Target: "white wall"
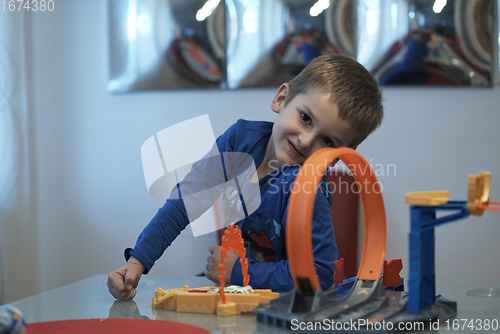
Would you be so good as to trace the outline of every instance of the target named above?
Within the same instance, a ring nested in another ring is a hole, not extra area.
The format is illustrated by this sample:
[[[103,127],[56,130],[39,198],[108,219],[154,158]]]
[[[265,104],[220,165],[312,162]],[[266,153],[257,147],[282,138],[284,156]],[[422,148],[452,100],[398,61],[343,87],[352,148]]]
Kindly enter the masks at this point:
[[[32,29],[33,93],[33,109],[35,137],[37,208],[40,271],[39,290],[44,291],[98,273],[107,273],[123,264],[123,250],[134,245],[136,238],[164,201],[155,199],[148,195],[143,175],[140,154],[141,145],[152,135],[169,126],[202,114],[209,114],[217,136],[237,119],[255,110],[262,110],[261,114],[251,116],[261,118],[273,92],[266,90],[237,92],[179,91],[146,92],[122,95],[109,95],[106,90],[108,67],[106,1],[73,1],[58,3],[58,10],[48,15],[34,16]],[[179,275],[192,275],[204,272],[209,246],[216,243],[214,234],[201,239],[185,238],[177,239],[150,274]]]
[[[98,0],[56,1],[56,11],[31,15],[27,21],[27,60],[31,143],[30,188],[33,194],[29,212],[33,218],[23,218],[27,208],[13,205],[4,224],[17,224],[24,220],[29,232],[12,236],[0,235],[0,255],[4,257],[5,302],[58,287],[95,274],[107,273],[123,264],[123,249],[133,245],[138,235],[163,202],[148,195],[143,176],[140,155],[141,144],[154,133],[178,122],[203,114],[209,114],[216,136],[239,118],[262,120],[274,120],[270,105],[274,89],[253,89],[233,91],[164,91],[111,95],[106,92],[108,63],[106,2]],[[450,190],[453,199],[466,199],[466,175],[484,170],[493,172],[491,198],[500,200],[500,157],[499,153],[500,89],[444,88],[384,89],[386,114],[383,126],[358,150],[373,164],[396,164],[396,175],[379,177],[383,184],[389,230],[387,259],[401,258],[407,267],[408,208],[404,203],[405,192],[429,190]],[[482,218],[472,218],[438,228],[436,234],[437,276],[439,280],[470,281],[500,281],[500,242],[500,214],[486,213]],[[203,271],[208,246],[215,241],[212,236],[204,239],[178,238],[150,273],[163,275],[194,274]],[[11,237],[19,242],[4,242]]]
[[[487,171],[492,171],[491,200],[500,199],[500,107],[500,89],[444,88],[384,89],[386,116],[382,127],[360,147],[359,151],[373,164],[396,164],[396,173],[391,169],[390,175],[378,177],[382,184],[388,224],[388,250],[387,259],[402,258],[404,266],[409,266],[407,244],[409,228],[409,208],[404,203],[404,196],[406,192],[440,190],[449,190],[452,200],[467,200],[467,175]],[[498,259],[500,244],[497,240],[500,235],[500,212],[487,212],[481,217],[472,217],[436,228],[436,275],[438,280],[492,282],[500,282],[500,263]],[[409,277],[405,268],[404,276]]]

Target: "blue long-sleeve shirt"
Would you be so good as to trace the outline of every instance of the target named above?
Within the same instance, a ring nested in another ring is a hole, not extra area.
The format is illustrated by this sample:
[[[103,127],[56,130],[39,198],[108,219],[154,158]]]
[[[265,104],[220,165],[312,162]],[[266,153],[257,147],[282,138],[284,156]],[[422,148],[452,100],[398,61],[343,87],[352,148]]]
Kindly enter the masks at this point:
[[[291,194],[292,185],[299,170],[298,165],[275,170],[259,180],[260,196],[260,204],[256,210],[238,223],[245,241],[246,255],[249,260],[250,285],[255,288],[266,288],[278,291],[288,291],[294,288],[286,253],[286,220],[288,201]],[[133,250],[129,248],[125,251],[126,258],[133,256],[140,260],[146,267],[145,273],[149,272],[154,263],[177,236],[189,223],[192,215],[187,213],[181,194],[177,196],[171,196],[153,218],[140,235]],[[333,284],[334,264],[338,256],[330,210],[332,199],[325,176],[320,185],[314,208],[312,227],[312,246],[316,272],[324,290]],[[257,166],[263,160],[272,130],[273,123],[239,120],[217,139],[217,146],[222,157],[228,152],[238,152],[250,154]],[[214,165],[204,161],[194,165],[192,170],[181,183],[186,182],[180,188],[194,184],[201,189],[207,189],[221,183],[214,175],[219,174],[212,171],[206,172]],[[243,285],[243,279],[240,262],[236,261],[232,269],[231,278],[232,284]],[[195,216],[200,215],[214,203],[217,196],[211,201],[203,201]],[[224,167],[224,172],[227,179],[227,172]]]

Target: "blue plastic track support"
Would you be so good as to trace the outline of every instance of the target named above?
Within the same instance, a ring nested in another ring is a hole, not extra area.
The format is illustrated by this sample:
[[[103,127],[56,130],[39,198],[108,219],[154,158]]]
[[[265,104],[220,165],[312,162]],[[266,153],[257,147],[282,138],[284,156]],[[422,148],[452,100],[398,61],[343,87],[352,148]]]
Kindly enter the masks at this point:
[[[411,225],[409,237],[409,247],[410,265],[408,285],[409,289],[407,308],[408,313],[422,313],[424,305],[435,304],[435,239],[434,230],[437,226],[460,219],[467,217],[469,214],[467,210],[465,201],[450,201],[449,203],[437,206],[428,207],[422,206],[410,206],[410,215]],[[458,212],[444,217],[436,218],[436,211],[458,211]]]
[[[423,261],[423,275],[422,279],[423,283],[422,291],[423,293],[422,297],[424,305],[431,304],[435,304],[435,238],[434,229],[429,230],[420,232],[422,237]]]
[[[434,210],[420,210],[421,207],[411,207],[411,229],[409,237],[410,255],[410,268],[408,285],[409,291],[407,310],[410,313],[419,313],[423,312],[424,302],[428,300],[428,294],[434,291],[434,287],[431,287],[435,281],[434,274],[434,230],[428,231],[422,231],[421,227],[421,223],[431,221],[435,219],[436,215]]]

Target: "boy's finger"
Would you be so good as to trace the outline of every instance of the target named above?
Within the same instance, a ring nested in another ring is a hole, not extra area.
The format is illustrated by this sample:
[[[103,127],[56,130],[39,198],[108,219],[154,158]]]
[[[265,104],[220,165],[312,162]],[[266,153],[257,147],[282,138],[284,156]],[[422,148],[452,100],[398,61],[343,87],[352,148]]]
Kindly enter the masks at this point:
[[[211,262],[214,261],[214,255],[212,254],[207,257],[207,262]]]
[[[112,272],[108,277],[107,286],[111,289],[117,289],[124,288],[124,284],[123,277],[120,273],[116,272]]]
[[[135,288],[138,282],[132,283],[129,286],[126,285],[127,274],[129,274],[128,280],[133,280],[133,275],[130,275],[129,271],[125,271],[117,270],[109,275],[107,283],[108,289],[112,296],[119,300],[125,301],[130,300],[134,298],[137,292]]]
[[[213,245],[209,247],[209,251],[212,255],[213,254],[221,247],[217,245]]]
[[[126,301],[130,300],[134,298],[136,294],[136,290],[134,289],[133,289],[129,291],[112,293],[113,296],[117,299],[122,301]]]
[[[132,289],[137,287],[138,284],[139,270],[134,268],[132,268],[128,270],[125,276],[124,283],[127,290],[132,290]]]
[[[119,300],[126,300],[126,294],[128,294],[128,292],[124,292],[124,291],[119,289],[115,287],[110,287],[109,290],[112,296]]]
[[[213,282],[216,283],[218,283],[218,276],[217,276],[213,274],[209,271],[206,271],[205,274],[206,278],[207,278]]]
[[[131,289],[131,290],[127,292],[124,294],[123,295],[124,299],[123,300],[125,301],[130,300],[134,298],[137,292],[137,290],[135,289]]]

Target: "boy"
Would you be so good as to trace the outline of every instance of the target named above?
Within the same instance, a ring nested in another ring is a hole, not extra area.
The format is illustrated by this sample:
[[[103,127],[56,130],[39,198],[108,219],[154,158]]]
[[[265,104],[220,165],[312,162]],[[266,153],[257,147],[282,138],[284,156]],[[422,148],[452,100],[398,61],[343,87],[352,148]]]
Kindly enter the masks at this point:
[[[350,147],[355,149],[363,140],[381,124],[383,113],[381,95],[376,82],[366,69],[350,57],[332,54],[316,58],[293,80],[280,86],[271,104],[271,109],[278,114],[275,122],[252,122],[240,120],[216,140],[220,152],[242,152],[250,154],[255,162],[262,205],[239,223],[245,241],[249,263],[250,285],[255,288],[268,288],[279,291],[291,290],[293,285],[287,261],[285,239],[287,206],[293,182],[300,167],[313,152],[325,147]],[[108,286],[111,294],[117,299],[128,300],[135,296],[137,285],[142,274],[147,272],[189,221],[181,199],[169,199],[140,235],[134,249],[126,249],[125,254],[128,261],[125,266],[114,271],[108,276]],[[316,272],[324,290],[333,284],[334,264],[338,257],[330,209],[332,201],[325,175],[315,202],[312,226],[312,243]],[[226,262],[225,284],[243,285],[243,280],[238,255],[230,252]],[[218,284],[218,266],[221,260],[218,245],[209,247],[205,276]]]

